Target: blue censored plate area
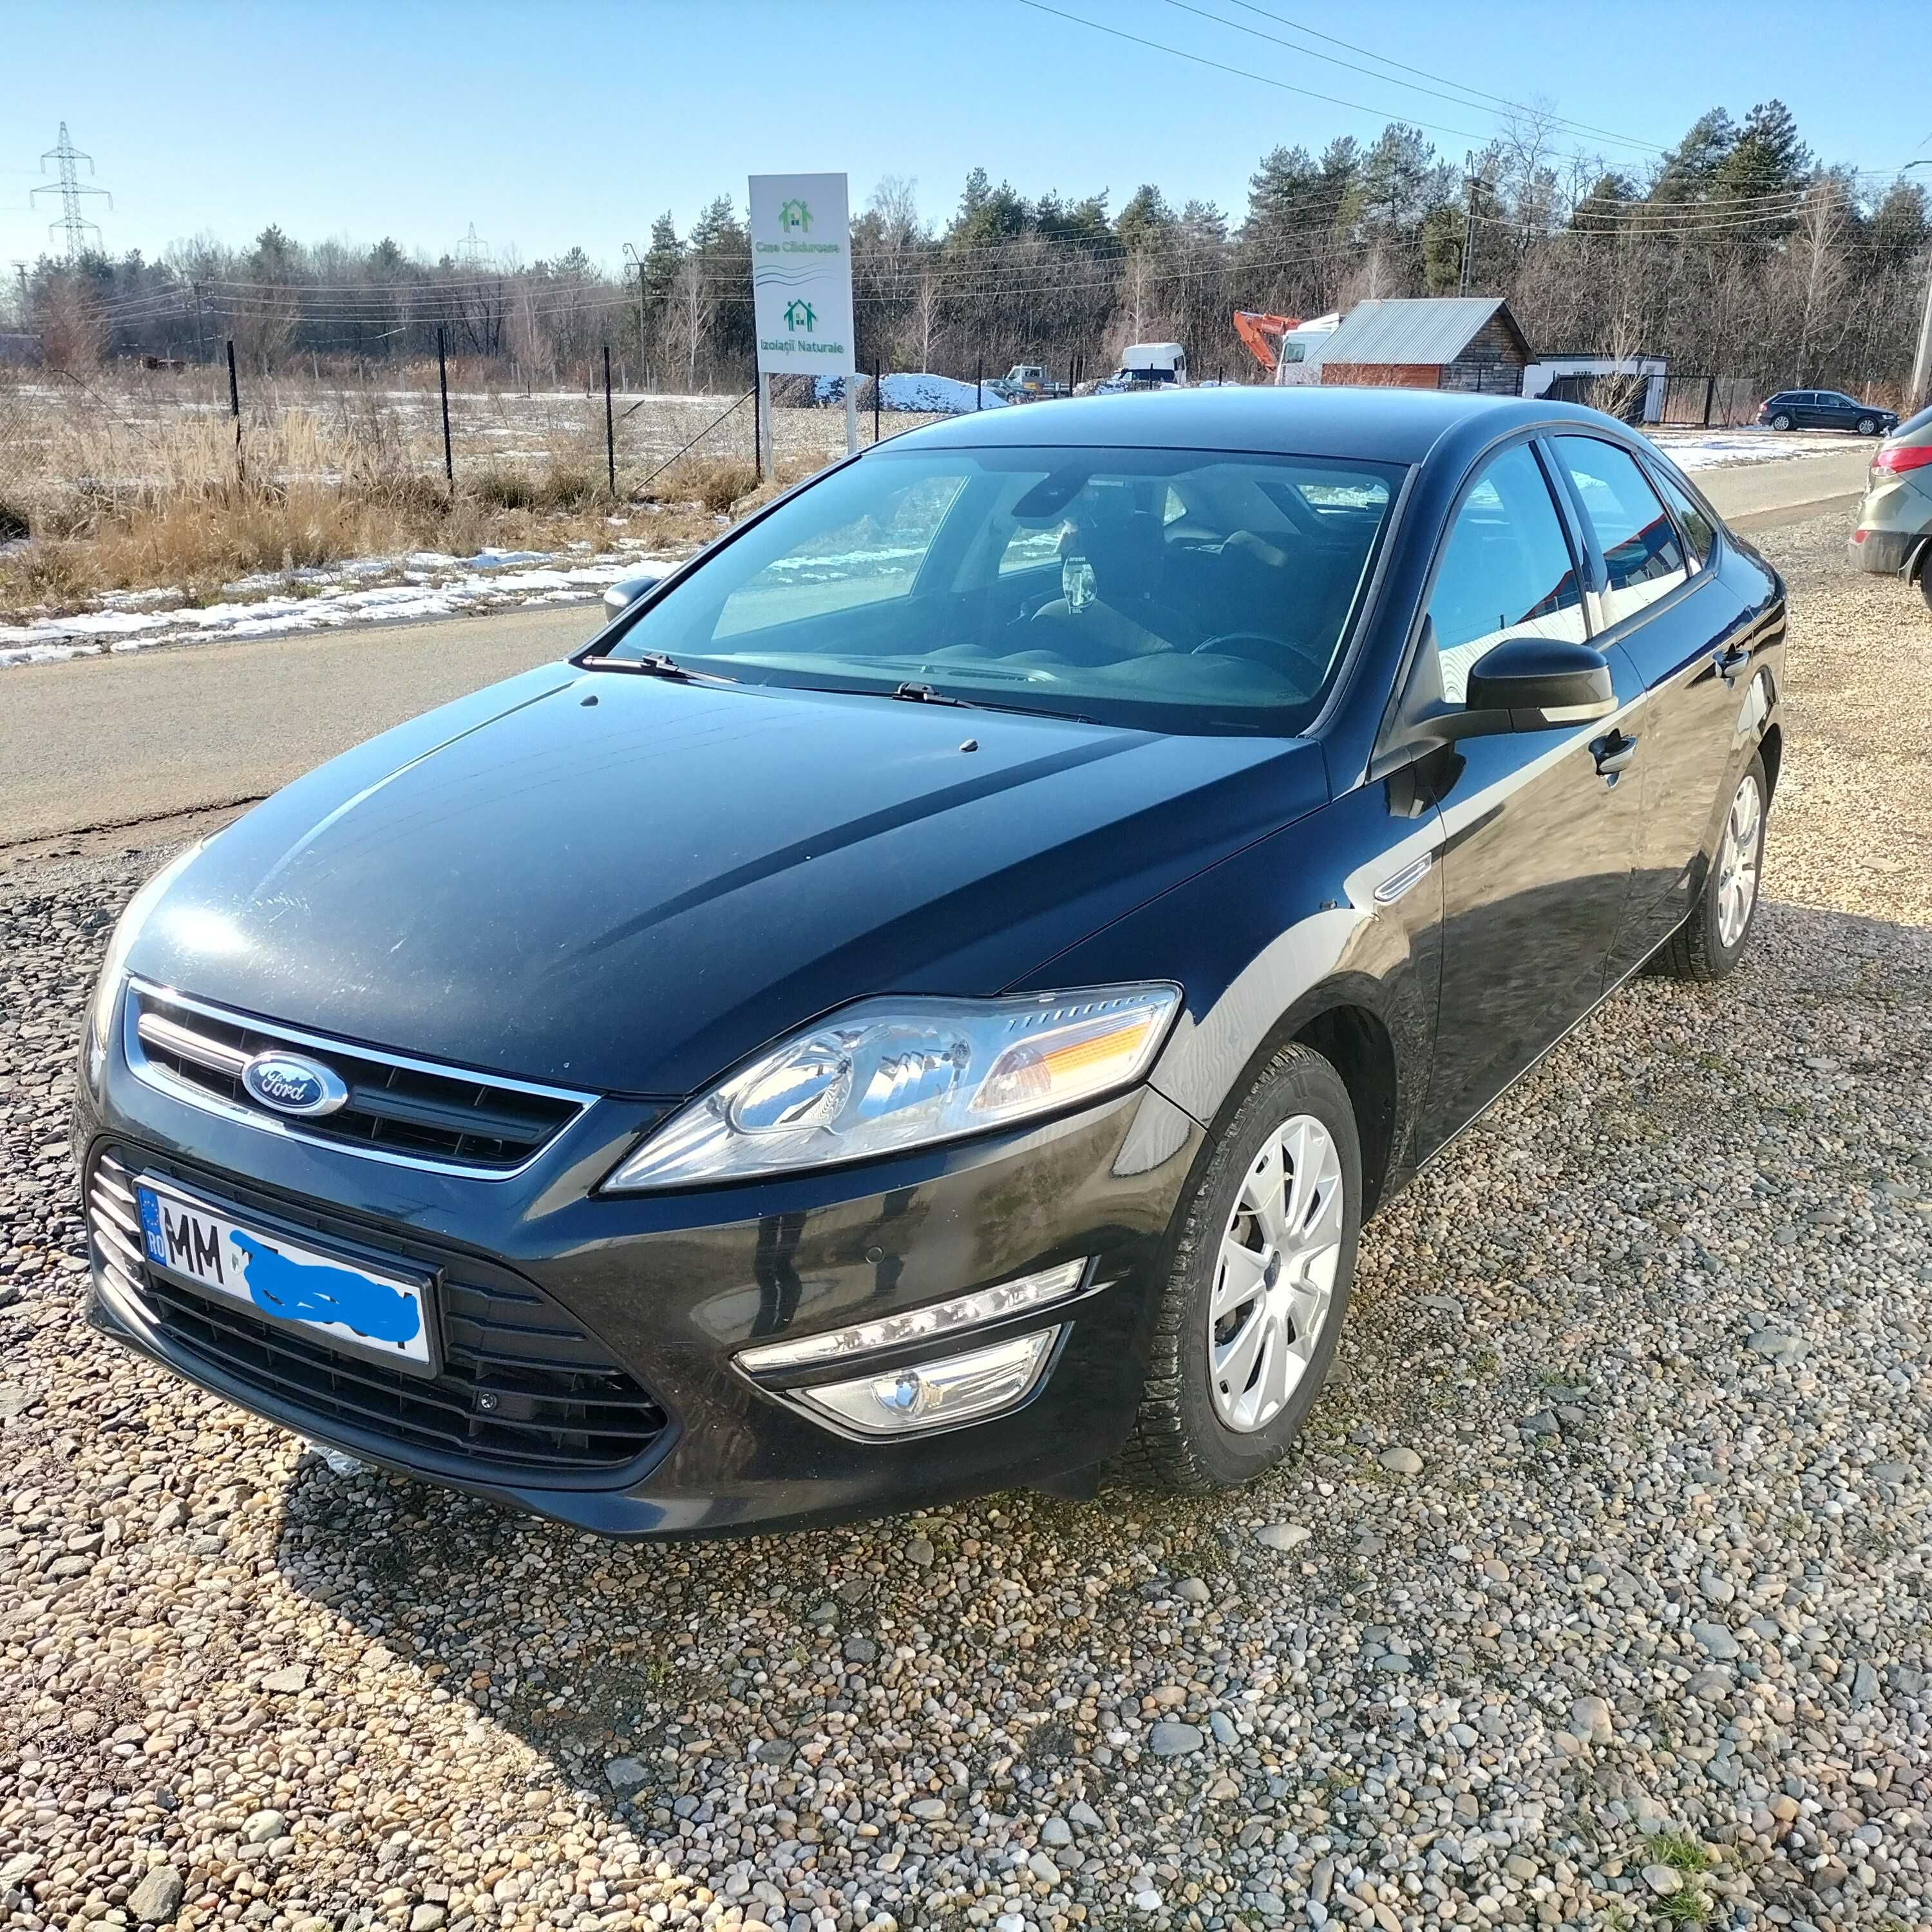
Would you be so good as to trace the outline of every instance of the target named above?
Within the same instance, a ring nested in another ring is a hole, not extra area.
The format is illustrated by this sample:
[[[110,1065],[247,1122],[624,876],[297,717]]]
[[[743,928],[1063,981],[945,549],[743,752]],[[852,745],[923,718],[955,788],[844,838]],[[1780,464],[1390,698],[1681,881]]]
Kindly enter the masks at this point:
[[[435,1367],[424,1284],[374,1273],[284,1240],[240,1227],[208,1208],[142,1177],[135,1186],[148,1260],[215,1295],[246,1304],[266,1317],[300,1327],[319,1340],[404,1368],[432,1374]]]

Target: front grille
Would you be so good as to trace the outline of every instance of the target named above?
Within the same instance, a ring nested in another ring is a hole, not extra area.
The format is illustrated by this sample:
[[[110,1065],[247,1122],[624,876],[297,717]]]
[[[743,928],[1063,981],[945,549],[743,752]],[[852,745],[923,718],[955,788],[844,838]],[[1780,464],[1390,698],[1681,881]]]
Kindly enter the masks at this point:
[[[589,1097],[412,1060],[279,1029],[136,982],[129,988],[126,1042],[130,1065],[144,1078],[282,1131],[382,1157],[485,1173],[514,1173],[581,1112]],[[326,1116],[293,1118],[261,1107],[243,1084],[242,1070],[256,1054],[292,1048],[329,1067],[348,1088],[347,1102]]]
[[[636,1461],[663,1435],[668,1420],[656,1400],[556,1303],[508,1270],[412,1241],[385,1243],[396,1259],[440,1272],[435,1292],[442,1342],[441,1372],[430,1379],[344,1354],[242,1306],[190,1288],[146,1264],[130,1162],[144,1165],[218,1199],[207,1183],[167,1163],[111,1150],[97,1158],[89,1176],[87,1204],[94,1264],[110,1291],[133,1306],[187,1365],[204,1364],[255,1391],[278,1414],[298,1411],[326,1438],[333,1422],[379,1437],[404,1461],[410,1454],[473,1466],[499,1478],[608,1470]],[[223,1211],[238,1222],[308,1240],[317,1234],[364,1245],[361,1234],[225,1182],[218,1183]]]

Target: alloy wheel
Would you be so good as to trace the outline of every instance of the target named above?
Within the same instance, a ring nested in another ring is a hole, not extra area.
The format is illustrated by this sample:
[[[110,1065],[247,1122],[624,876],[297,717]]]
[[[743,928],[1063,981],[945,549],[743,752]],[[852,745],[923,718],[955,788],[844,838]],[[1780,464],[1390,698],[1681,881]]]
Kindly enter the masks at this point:
[[[1728,814],[1719,854],[1716,910],[1719,938],[1727,951],[1738,944],[1750,920],[1757,892],[1763,814],[1762,792],[1755,773],[1748,772],[1741,782]]]
[[[1208,1310],[1208,1372],[1214,1410],[1222,1424],[1237,1433],[1252,1433],[1276,1420],[1306,1372],[1331,1311],[1345,1225],[1345,1190],[1340,1155],[1326,1126],[1312,1114],[1296,1114],[1273,1131],[1245,1177],[1221,1240]]]

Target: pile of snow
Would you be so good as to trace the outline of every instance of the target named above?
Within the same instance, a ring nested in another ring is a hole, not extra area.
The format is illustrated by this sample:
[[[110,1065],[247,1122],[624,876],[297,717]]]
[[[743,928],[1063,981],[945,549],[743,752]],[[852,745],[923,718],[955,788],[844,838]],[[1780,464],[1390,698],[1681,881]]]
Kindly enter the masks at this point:
[[[1777,432],[1761,426],[1679,431],[1652,426],[1646,434],[1681,467],[1687,470],[1782,460],[1829,452],[1844,448],[1852,439],[1840,433]]]
[[[896,373],[884,376],[880,382],[881,406],[886,410],[944,415],[973,413],[980,407],[988,409],[1006,406],[1005,398],[998,394],[990,380],[982,386],[928,373]],[[836,375],[813,378],[815,398],[820,405],[842,404],[845,378]],[[871,406],[870,379],[861,377],[858,392],[862,406]]]
[[[136,592],[110,597],[100,610],[0,628],[0,668],[62,661],[106,652],[117,655],[162,644],[240,640],[339,628],[361,622],[387,622],[453,616],[483,605],[536,605],[592,602],[611,584],[654,565],[668,568],[680,560],[638,549],[592,562],[543,553],[485,550],[468,559],[423,551],[403,559],[364,559],[330,570],[306,569],[289,574],[304,595],[272,594],[196,607],[186,604],[179,591]],[[403,582],[356,589],[356,579],[399,568]],[[265,580],[250,578],[226,586],[244,594]]]

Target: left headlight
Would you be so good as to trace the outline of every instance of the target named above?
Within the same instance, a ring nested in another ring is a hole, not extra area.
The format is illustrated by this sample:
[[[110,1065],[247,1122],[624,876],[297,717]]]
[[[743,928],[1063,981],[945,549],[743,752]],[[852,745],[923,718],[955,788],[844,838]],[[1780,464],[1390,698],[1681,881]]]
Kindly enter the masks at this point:
[[[1150,1068],[1181,995],[1177,986],[1162,984],[969,1000],[890,998],[860,1001],[769,1049],[678,1112],[622,1163],[604,1184],[608,1190],[630,1191],[734,1180],[848,1162],[991,1131],[1104,1096],[1136,1083]]]
[[[89,1007],[87,1057],[89,1083],[98,1087],[105,1066],[108,1042],[129,953],[150,915],[172,883],[204,848],[206,840],[192,844],[170,861],[136,892],[120,916],[111,936]]]

